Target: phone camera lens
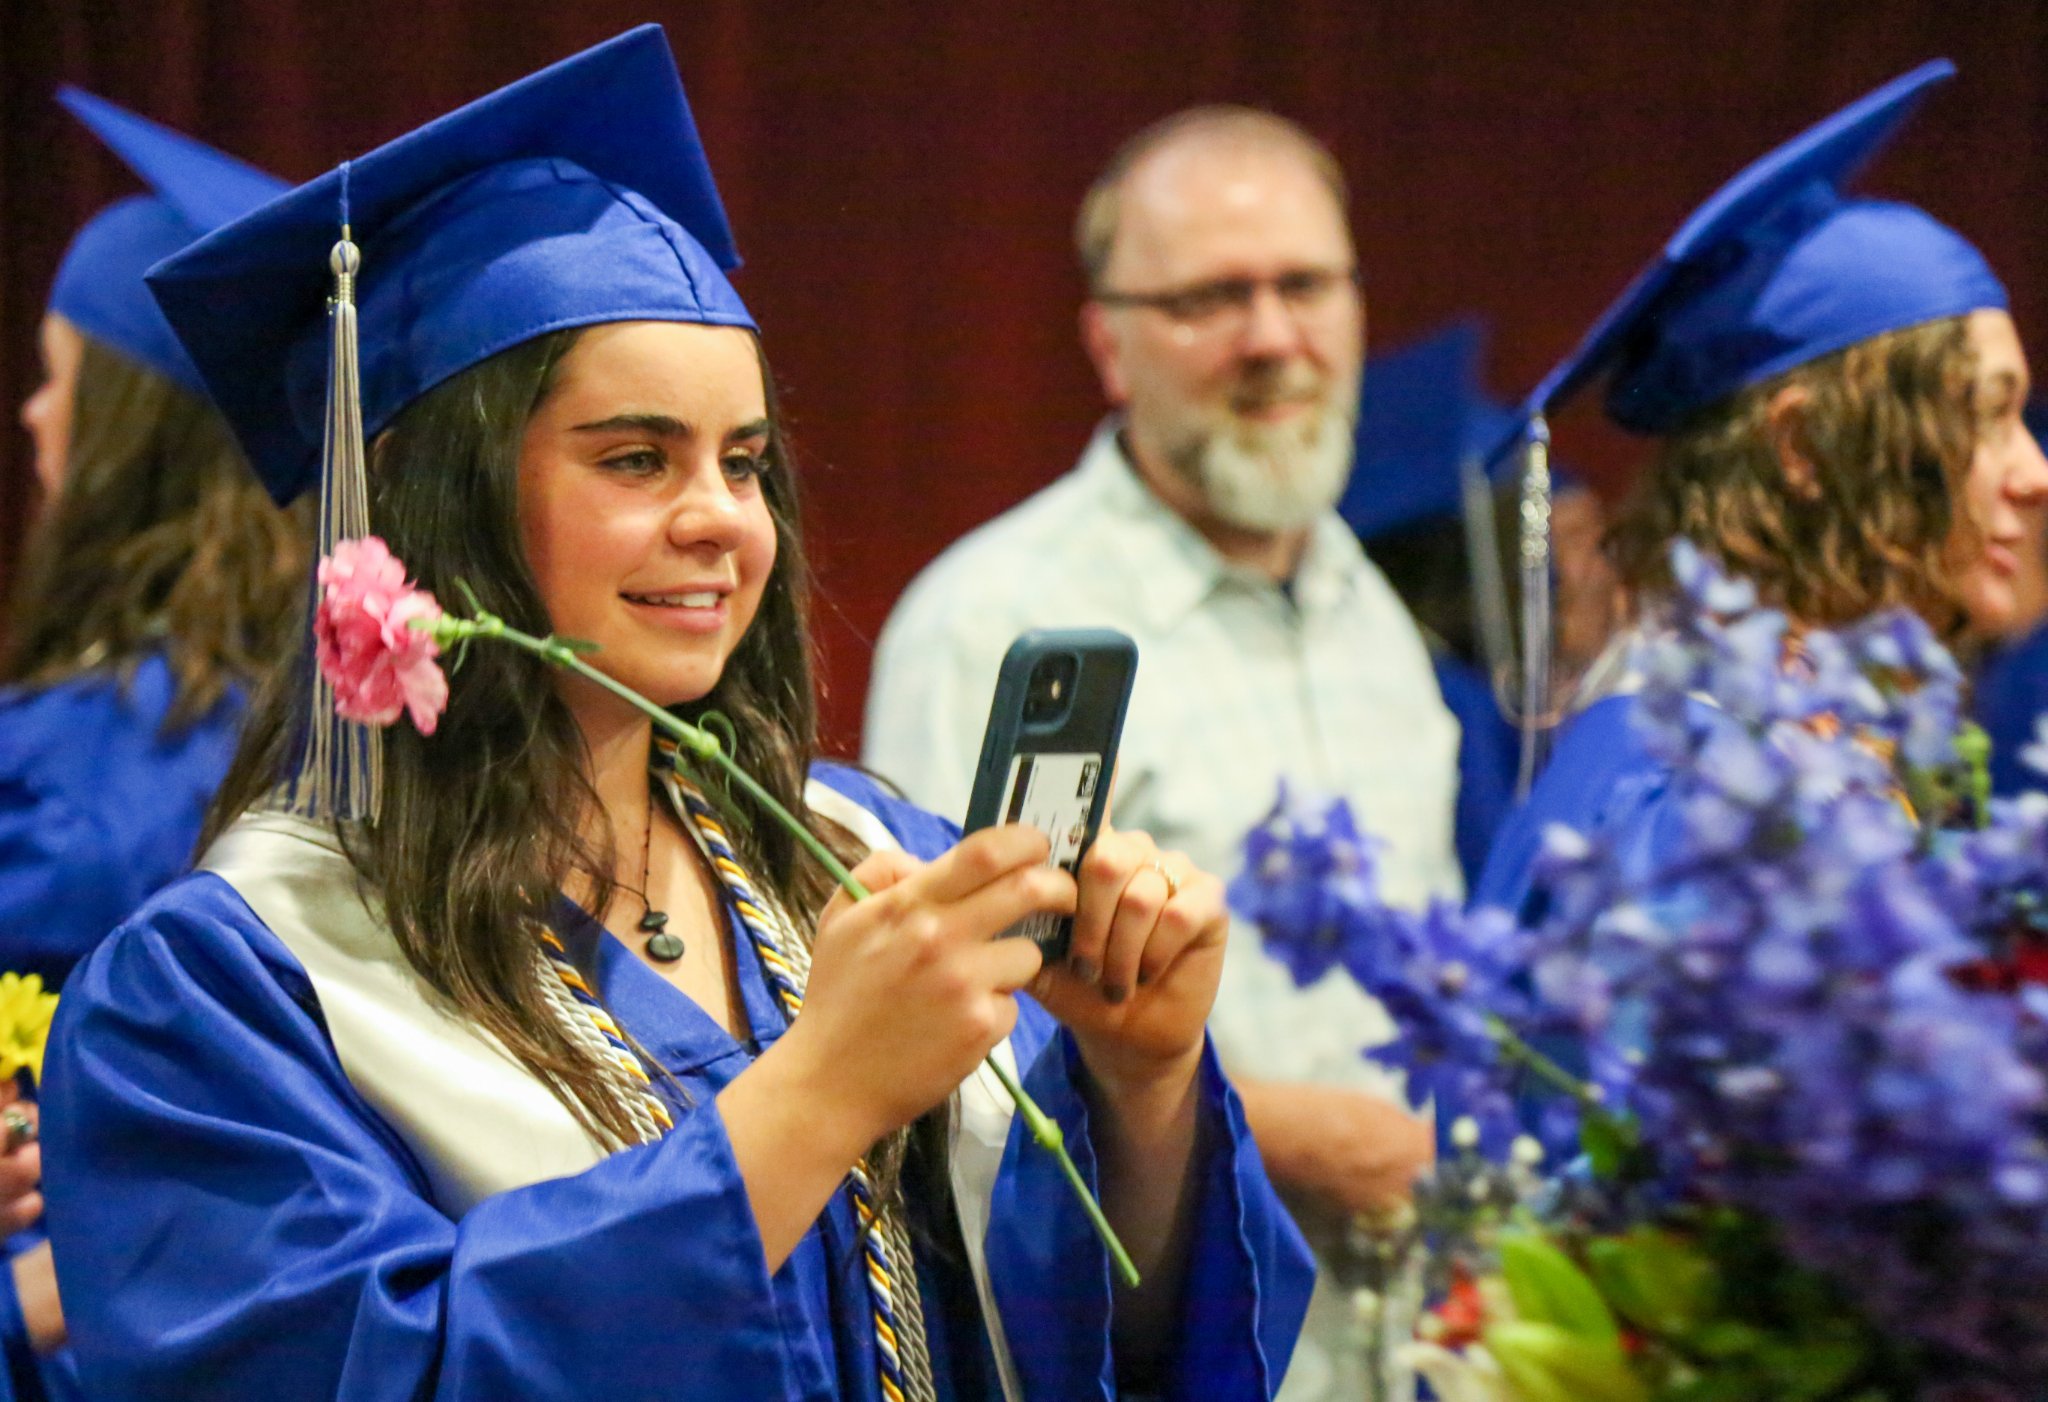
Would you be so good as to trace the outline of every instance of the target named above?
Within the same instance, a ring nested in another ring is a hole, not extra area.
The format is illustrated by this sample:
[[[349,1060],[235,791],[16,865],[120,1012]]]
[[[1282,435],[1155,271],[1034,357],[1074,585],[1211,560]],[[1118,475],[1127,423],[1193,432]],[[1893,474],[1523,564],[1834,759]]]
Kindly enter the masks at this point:
[[[1076,654],[1058,654],[1040,659],[1034,666],[1027,685],[1023,714],[1025,724],[1043,727],[1057,726],[1070,712],[1080,661]]]

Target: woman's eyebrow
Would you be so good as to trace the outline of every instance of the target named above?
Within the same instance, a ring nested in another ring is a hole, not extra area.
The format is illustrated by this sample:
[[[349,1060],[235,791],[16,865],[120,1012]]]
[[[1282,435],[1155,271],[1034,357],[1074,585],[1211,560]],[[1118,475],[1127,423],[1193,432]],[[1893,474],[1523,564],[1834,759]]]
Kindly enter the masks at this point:
[[[768,418],[764,417],[736,427],[727,434],[726,439],[727,443],[742,442],[750,439],[767,437],[772,434],[772,424]]]
[[[603,432],[636,431],[664,438],[690,438],[696,432],[692,426],[672,416],[653,413],[625,413],[572,426],[571,432]]]

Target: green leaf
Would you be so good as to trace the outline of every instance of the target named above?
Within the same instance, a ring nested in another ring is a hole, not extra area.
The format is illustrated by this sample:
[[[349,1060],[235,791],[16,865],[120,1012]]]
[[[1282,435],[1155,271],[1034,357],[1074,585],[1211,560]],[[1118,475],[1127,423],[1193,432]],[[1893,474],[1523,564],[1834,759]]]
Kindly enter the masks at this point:
[[[1601,1178],[1611,1180],[1617,1178],[1638,1149],[1640,1142],[1633,1125],[1627,1121],[1606,1113],[1587,1113],[1582,1120],[1580,1134],[1581,1146],[1594,1173]]]
[[[1767,1336],[1753,1326],[1729,1320],[1717,1320],[1704,1325],[1690,1335],[1687,1342],[1692,1350],[1710,1359],[1725,1360],[1754,1355],[1765,1342]]]
[[[1502,1235],[1499,1246],[1503,1274],[1520,1319],[1534,1323],[1547,1324],[1610,1348],[1618,1348],[1619,1332],[1614,1316],[1587,1275],[1556,1245],[1534,1232],[1520,1231]]]
[[[1545,1323],[1518,1321],[1500,1324],[1486,1331],[1483,1344],[1499,1364],[1517,1402],[1650,1402],[1646,1386],[1631,1371],[1617,1344],[1603,1343]]]
[[[577,654],[593,654],[601,651],[600,645],[592,641],[568,637],[556,636],[549,640]]]
[[[1842,1336],[1833,1338],[1767,1341],[1759,1350],[1759,1360],[1773,1380],[1772,1394],[1793,1402],[1828,1398],[1853,1379],[1868,1359],[1867,1351],[1858,1338]]]
[[[1712,1312],[1717,1291],[1715,1265],[1703,1252],[1673,1233],[1641,1225],[1620,1238],[1597,1238],[1586,1246],[1587,1267],[1603,1295],[1632,1325],[1661,1338],[1681,1338]]]

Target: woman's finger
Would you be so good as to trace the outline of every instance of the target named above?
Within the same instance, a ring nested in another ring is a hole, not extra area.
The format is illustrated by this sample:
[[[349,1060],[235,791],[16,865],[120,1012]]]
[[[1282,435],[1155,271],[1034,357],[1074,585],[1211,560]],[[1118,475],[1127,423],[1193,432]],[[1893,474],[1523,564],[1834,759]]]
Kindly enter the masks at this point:
[[[851,869],[851,874],[873,895],[894,888],[912,877],[924,867],[925,863],[903,851],[894,849],[881,849],[872,852]],[[835,891],[820,916],[820,925],[843,908],[852,904],[854,898],[842,887]]]
[[[1096,982],[1104,970],[1112,923],[1127,883],[1154,851],[1150,838],[1141,833],[1122,833],[1103,827],[1079,868],[1079,899],[1067,959],[1070,970],[1082,980]]]
[[[1050,849],[1046,837],[1035,829],[1023,824],[1008,824],[972,833],[947,852],[926,865],[916,895],[940,904],[952,904],[1019,868],[1045,865]]]
[[[1173,890],[1140,957],[1137,978],[1140,987],[1158,980],[1187,949],[1208,934],[1220,935],[1226,918],[1222,882],[1188,863],[1178,853],[1164,853],[1159,860]]]
[[[1099,986],[1104,1000],[1121,1004],[1136,985],[1141,961],[1149,942],[1155,937],[1155,927],[1171,896],[1169,881],[1159,869],[1148,864],[1130,875],[1117,902],[1104,953]]]

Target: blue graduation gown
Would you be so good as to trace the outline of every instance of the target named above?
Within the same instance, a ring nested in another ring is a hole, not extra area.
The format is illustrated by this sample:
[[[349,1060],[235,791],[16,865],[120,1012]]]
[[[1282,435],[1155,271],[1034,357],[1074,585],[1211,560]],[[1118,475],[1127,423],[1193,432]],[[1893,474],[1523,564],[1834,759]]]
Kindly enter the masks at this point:
[[[1519,756],[1518,733],[1503,716],[1491,685],[1481,670],[1448,653],[1436,651],[1432,659],[1443,699],[1459,723],[1461,732],[1458,762],[1459,786],[1455,815],[1455,846],[1468,891],[1478,883],[1497,832],[1513,806]]]
[[[2007,796],[2048,786],[2048,777],[2021,763],[2020,752],[2033,741],[2036,717],[2048,712],[2048,624],[2018,640],[1994,650],[1982,662],[1972,690],[1973,716],[1986,732],[1992,744],[1990,773],[1994,795]]]
[[[95,1402],[135,1398],[656,1399],[876,1398],[874,1346],[849,1198],[840,1192],[786,1263],[771,1276],[714,1096],[778,1036],[782,1022],[741,932],[728,929],[753,1041],[736,1040],[594,923],[565,903],[557,927],[621,1023],[677,1078],[689,1098],[666,1139],[613,1154],[585,1172],[491,1195],[454,1220],[433,1202],[422,1163],[351,1085],[327,1037],[310,979],[226,882],[202,871],[163,890],[77,971],[60,1011],[45,1084],[48,1219],[62,1266],[74,1349]],[[1284,1369],[1313,1278],[1309,1255],[1266,1180],[1236,1100],[1210,1057],[1202,1070],[1200,1194],[1168,1397],[1266,1398]],[[1003,1157],[986,1244],[989,1271],[1027,1397],[1112,1397],[1110,1266],[1052,1163],[1015,1123]],[[1063,1128],[1083,1175],[1095,1174],[1077,1051],[1041,1008],[1022,998],[1013,1044],[1025,1084]],[[945,1326],[973,1296],[965,1265],[927,1249],[920,1269],[941,1397],[993,1396],[978,1314],[971,1336]],[[956,834],[843,771],[829,778],[879,815],[911,852],[931,856]]]
[[[1541,914],[1541,892],[1534,889],[1534,869],[1546,827],[1560,823],[1588,836],[1610,835],[1623,845],[1624,861],[1645,865],[1662,842],[1666,822],[1676,820],[1664,802],[1673,776],[1668,766],[1647,753],[1631,727],[1632,694],[1603,697],[1569,720],[1528,798],[1510,814],[1499,830],[1483,873],[1471,896],[1471,906],[1498,906],[1532,920]]]
[[[167,737],[159,733],[177,691],[166,659],[153,653],[138,664],[125,690],[114,672],[92,674],[41,689],[0,690],[0,970],[41,974],[50,988],[61,984],[75,963],[145,899],[189,866],[206,807],[224,776],[236,746],[244,707],[240,692],[232,692],[196,723]]]

